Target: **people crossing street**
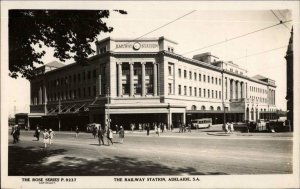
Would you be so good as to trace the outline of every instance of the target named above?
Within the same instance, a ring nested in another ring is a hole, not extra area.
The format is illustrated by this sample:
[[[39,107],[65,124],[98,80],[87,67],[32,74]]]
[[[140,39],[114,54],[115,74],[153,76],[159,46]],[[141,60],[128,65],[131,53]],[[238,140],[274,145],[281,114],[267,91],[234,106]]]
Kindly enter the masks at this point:
[[[100,125],[97,132],[99,145],[100,146],[102,142],[102,145],[104,145],[104,139],[103,141],[104,133],[104,132],[101,126]]]
[[[52,130],[50,127],[49,132],[49,143],[50,145],[54,142],[53,141],[55,135],[55,132],[53,131]]]

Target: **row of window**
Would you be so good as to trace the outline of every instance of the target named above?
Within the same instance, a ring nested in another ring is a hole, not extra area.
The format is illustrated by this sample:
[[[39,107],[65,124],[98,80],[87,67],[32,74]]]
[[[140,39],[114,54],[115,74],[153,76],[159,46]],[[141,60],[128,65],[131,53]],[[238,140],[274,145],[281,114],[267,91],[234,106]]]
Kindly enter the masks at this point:
[[[250,91],[253,92],[262,93],[267,94],[267,90],[265,89],[260,88],[256,87],[250,86]]]
[[[192,105],[191,110],[197,110],[197,109],[196,105]],[[206,108],[203,104],[203,106],[201,106],[201,110],[206,110]],[[214,108],[215,107],[211,106],[210,105],[209,110],[214,110]],[[218,105],[217,110],[220,111],[221,109],[220,105],[219,107]]]
[[[267,103],[267,98],[258,97],[252,96],[250,96],[250,99],[258,101],[262,103]]]
[[[203,74],[197,74],[196,72],[192,73],[192,71],[189,71],[189,79],[191,79],[192,81],[193,77],[196,82],[197,80],[201,82],[201,81],[214,84],[219,85],[217,84],[221,85],[221,79],[216,77],[210,76],[212,77],[208,76],[204,75],[206,74],[201,75]],[[187,70],[183,70],[183,75],[184,79],[187,79]],[[179,67],[178,72],[178,77],[181,78],[182,76],[182,71]],[[170,72],[171,67],[169,65],[169,75],[172,75],[172,72]]]
[[[81,88],[76,89],[62,92],[51,93],[48,95],[48,99],[49,101],[66,100],[76,99],[88,97],[92,97],[96,96],[96,86],[94,85],[93,87]]]
[[[189,96],[202,97],[207,98],[205,97],[210,98],[221,99],[221,91],[207,89],[203,89],[195,87],[189,87]],[[188,95],[187,92],[188,87],[187,86],[183,86],[183,92],[182,90],[182,86],[180,85],[178,85],[178,95],[183,95],[187,96]],[[172,94],[171,87],[172,89],[172,85],[169,84],[169,94]]]
[[[62,86],[71,85],[72,81],[75,85],[75,83],[85,82],[86,80],[95,79],[97,78],[97,72],[95,68],[93,71],[90,70],[86,72],[84,71],[80,73],[75,74],[63,77],[62,78],[49,81],[48,80],[47,86],[48,84],[48,88],[54,88],[60,86]],[[103,75],[105,75],[105,71],[103,71]],[[105,68],[103,69],[105,70]]]

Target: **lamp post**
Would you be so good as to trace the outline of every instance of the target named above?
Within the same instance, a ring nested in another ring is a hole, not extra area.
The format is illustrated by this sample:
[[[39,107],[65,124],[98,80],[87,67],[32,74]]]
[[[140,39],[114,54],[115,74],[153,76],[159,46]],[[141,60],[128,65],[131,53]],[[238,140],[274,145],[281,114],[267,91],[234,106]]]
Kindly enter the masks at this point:
[[[224,71],[223,66],[224,62],[223,61],[221,62],[222,68],[222,72],[221,70],[222,78],[222,98],[223,112],[223,128],[225,128],[226,120],[225,104],[224,95]]]

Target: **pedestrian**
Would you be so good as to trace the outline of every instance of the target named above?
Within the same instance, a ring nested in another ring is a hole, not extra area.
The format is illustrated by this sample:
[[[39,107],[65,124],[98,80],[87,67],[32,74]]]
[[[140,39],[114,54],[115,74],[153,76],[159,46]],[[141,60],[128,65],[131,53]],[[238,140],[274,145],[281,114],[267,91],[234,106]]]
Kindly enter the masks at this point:
[[[45,129],[43,135],[44,148],[46,149],[47,147],[48,142],[49,144],[49,140],[50,136],[47,130],[48,129]]]
[[[96,126],[93,126],[92,133],[94,137],[95,138],[96,138],[97,130]]]
[[[79,129],[77,125],[75,130],[76,134],[76,139],[79,135]]]
[[[157,130],[156,132],[158,136],[160,136],[160,126],[159,127],[158,125]]]
[[[19,142],[19,137],[18,139],[19,135],[18,125],[16,125],[12,127],[12,131],[11,134],[13,137],[13,142],[14,144]]]
[[[113,140],[112,142],[113,136],[113,134],[111,129],[109,128],[108,127],[107,134],[107,138],[108,146],[110,141],[113,146]]]
[[[49,130],[49,144],[51,145],[53,143],[53,139],[55,135],[55,133],[56,132],[52,131],[51,127]]]
[[[161,123],[161,128],[160,126],[161,129],[162,134],[163,133],[165,129],[165,124],[163,123]]]
[[[115,125],[116,133],[120,132],[119,131],[119,128],[117,124]]]
[[[173,124],[171,124],[170,128],[171,126],[171,133],[173,130]]]
[[[230,133],[233,133],[234,129],[233,122],[231,122],[230,125]]]
[[[101,141],[103,146],[104,144],[104,140],[103,139],[104,135],[103,137],[104,133],[104,132],[101,126],[99,126],[98,133],[98,137],[99,147],[101,145]]]
[[[226,123],[225,126],[225,133],[228,133],[228,123]]]
[[[131,125],[131,130],[133,134],[134,128],[134,124],[133,123],[129,124]]]
[[[150,127],[148,123],[146,126],[147,132],[147,136],[149,136],[150,131]]]
[[[140,122],[138,126],[139,126],[139,130],[141,133],[142,129],[142,126]]]
[[[35,132],[34,137],[38,138],[37,139],[37,141],[39,141],[40,133],[41,132],[39,128],[39,126],[37,126]]]
[[[124,130],[122,126],[120,126],[119,136],[120,140],[120,143],[123,144],[123,139],[124,141],[125,134]]]
[[[188,127],[188,132],[191,132],[191,124],[189,122]]]

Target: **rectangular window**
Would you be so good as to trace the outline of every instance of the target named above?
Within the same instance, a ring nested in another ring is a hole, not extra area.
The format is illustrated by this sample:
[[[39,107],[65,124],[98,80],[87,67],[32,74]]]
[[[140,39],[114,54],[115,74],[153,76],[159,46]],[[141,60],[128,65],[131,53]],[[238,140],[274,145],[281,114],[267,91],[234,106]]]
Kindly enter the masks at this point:
[[[201,88],[199,88],[199,97],[201,97]]]
[[[187,72],[188,71],[184,70],[184,77],[186,80],[187,76]]]
[[[201,74],[199,74],[199,80],[201,83]]]
[[[194,73],[194,80],[197,81],[197,73]]]
[[[94,84],[93,89],[93,96],[96,96],[96,86]]]
[[[221,99],[221,91],[219,91],[219,99]]]
[[[218,97],[218,93],[219,92],[215,91],[215,96],[216,100]]]
[[[197,89],[198,88],[194,87],[194,96],[197,97]]]
[[[84,71],[82,75],[83,76],[83,80],[84,82],[86,78],[85,73]]]
[[[189,71],[189,79],[192,79],[192,73],[193,72]]]
[[[170,82],[168,85],[168,90],[169,94],[172,94],[172,84]]]
[[[214,90],[212,90],[212,98],[214,98]]]
[[[93,78],[95,79],[97,77],[96,70],[93,70]]]
[[[87,78],[90,79],[91,79],[91,71],[88,71],[88,75]]]
[[[210,97],[210,90],[208,88],[208,92],[207,90],[208,94],[207,95],[209,99]]]
[[[207,76],[207,80],[209,84],[210,82],[210,76]]]
[[[187,95],[187,88],[188,87],[184,86],[184,95]]]
[[[203,82],[206,82],[206,75],[203,75]]]
[[[91,87],[88,87],[88,96],[91,96]]]
[[[169,76],[172,76],[172,67],[170,66],[168,66],[168,70]]]
[[[203,89],[203,97],[206,97],[206,89]]]
[[[189,87],[189,90],[190,94],[188,95],[192,96],[192,87]]]
[[[178,69],[178,76],[181,77],[181,69]]]
[[[181,85],[178,85],[178,94],[181,95]]]
[[[221,85],[221,79],[219,79],[219,85]]]
[[[214,84],[214,77],[212,77],[212,84]]]

